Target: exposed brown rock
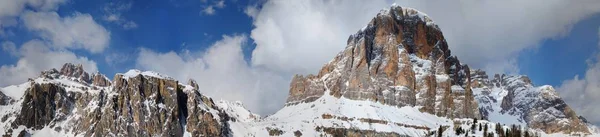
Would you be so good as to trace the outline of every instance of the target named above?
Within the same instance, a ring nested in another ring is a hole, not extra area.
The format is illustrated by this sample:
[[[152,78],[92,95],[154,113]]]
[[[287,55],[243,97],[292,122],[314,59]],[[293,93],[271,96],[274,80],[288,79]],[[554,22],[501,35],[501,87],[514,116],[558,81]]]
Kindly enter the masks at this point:
[[[17,118],[13,123],[14,126],[20,125],[24,125],[31,128],[36,129],[41,129],[55,119],[56,116],[66,115],[69,113],[68,109],[73,105],[72,98],[64,96],[60,96],[60,94],[66,94],[63,88],[59,86],[52,84],[33,84],[26,92],[24,96],[24,100],[21,106],[29,106],[22,108]],[[57,110],[63,110],[58,112]]]
[[[83,67],[81,64],[75,65],[71,63],[67,63],[65,64],[64,64],[60,71],[60,75],[78,78],[79,78],[80,82],[90,83],[90,77],[88,73],[84,71]]]
[[[213,104],[212,99],[200,95],[196,89],[184,91],[184,87],[174,80],[140,75],[133,77],[127,77],[119,74],[115,76],[113,90],[105,92],[106,88],[100,88],[98,93],[88,92],[86,88],[81,88],[82,92],[74,91],[68,91],[64,88],[73,86],[56,83],[37,83],[33,81],[30,88],[26,90],[21,106],[27,106],[14,113],[15,119],[11,121],[3,120],[3,122],[11,122],[14,129],[22,125],[35,130],[48,126],[57,131],[67,131],[86,136],[101,136],[105,135],[124,136],[183,136],[185,125],[192,136],[227,136],[232,134],[227,123],[233,118]],[[58,122],[70,123],[65,127],[61,125],[54,125]],[[78,71],[64,70],[65,74]],[[46,73],[53,78],[55,73]],[[4,135],[18,134],[11,132]]]
[[[470,90],[465,94],[461,94],[465,100],[460,105],[456,105],[450,90],[451,85],[459,85],[465,88],[469,88],[469,70],[467,66],[461,64],[456,57],[452,57],[441,31],[435,24],[430,23],[430,19],[426,16],[422,18],[416,10],[393,6],[390,10],[382,11],[363,29],[349,37],[346,49],[338,54],[335,58],[324,66],[317,76],[309,76],[305,77],[298,75],[294,76],[290,85],[290,95],[287,101],[289,106],[299,102],[312,102],[328,91],[329,95],[357,100],[369,100],[395,106],[421,106],[422,111],[443,116],[463,118],[479,117],[476,105]],[[454,108],[461,108],[460,113],[454,114]],[[450,77],[443,80],[438,77]],[[431,64],[422,64],[427,62]]]
[[[279,136],[283,134],[285,132],[277,128],[267,127],[266,129],[270,137],[271,136]]]
[[[287,101],[288,103],[303,102],[311,102],[322,96],[324,92],[323,83],[316,83],[313,81],[317,77],[310,75],[306,77],[305,77],[301,75],[295,75],[292,79],[292,81],[290,85],[290,89],[289,94]]]
[[[102,87],[106,87],[111,85],[111,83],[109,79],[104,75],[99,73],[94,73],[92,77],[92,81],[91,81],[93,85]]]

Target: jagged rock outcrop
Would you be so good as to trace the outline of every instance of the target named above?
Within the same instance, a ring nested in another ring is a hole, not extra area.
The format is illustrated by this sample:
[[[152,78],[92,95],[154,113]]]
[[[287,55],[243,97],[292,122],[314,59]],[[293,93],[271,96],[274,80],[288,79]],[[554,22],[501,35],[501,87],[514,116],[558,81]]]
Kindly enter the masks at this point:
[[[484,71],[478,70],[471,75],[475,82],[471,84],[474,90],[476,90],[475,95],[480,105],[479,108],[483,118],[502,123],[509,124],[523,124],[530,128],[539,129],[549,134],[559,132],[577,134],[590,134],[588,127],[586,122],[581,120],[578,116],[560,97],[553,87],[547,85],[535,87],[527,76],[520,75],[512,76],[496,74],[490,81]],[[511,117],[517,122],[508,123],[496,117]]]
[[[41,129],[55,119],[65,119],[65,115],[66,116],[71,113],[70,108],[74,105],[72,101],[73,96],[68,96],[63,88],[57,85],[51,84],[35,84],[31,83],[34,84],[26,91],[22,105],[28,107],[23,107],[17,117],[13,123],[13,125],[24,125],[27,127],[35,129]]]
[[[294,76],[290,85],[290,95],[287,100],[288,104],[295,104],[301,102],[313,101],[326,93],[334,96],[357,100],[369,100],[395,106],[422,106],[422,111],[443,116],[462,118],[480,118],[477,109],[477,104],[470,89],[470,71],[467,65],[462,65],[456,57],[452,56],[442,33],[429,17],[413,9],[393,6],[391,8],[380,12],[366,27],[349,37],[347,47],[321,69],[318,75],[303,76],[299,75]],[[466,89],[459,93],[452,90],[453,85]]]
[[[91,84],[96,85],[94,86],[104,87],[111,86],[111,81],[104,75],[98,72],[93,74],[91,80]]]
[[[14,135],[21,134],[19,130],[13,130],[23,126],[32,130],[42,130],[46,128],[59,132],[78,134],[86,136],[182,136],[186,134],[190,136],[227,136],[231,134],[228,122],[233,119],[209,98],[200,94],[196,83],[192,79],[190,85],[182,84],[172,78],[164,77],[156,73],[132,70],[124,74],[117,74],[111,84],[101,73],[94,74],[91,78],[87,78],[87,74],[80,65],[74,65],[67,63],[59,72],[55,69],[42,72],[40,78],[29,81],[29,86],[24,92],[23,99],[14,104],[4,101],[2,105],[12,105],[4,114],[0,125],[7,125],[3,129],[7,128],[11,130],[5,131],[3,135]],[[11,99],[0,92],[0,99]]]
[[[188,85],[191,85],[195,90],[199,90],[199,87],[196,81],[192,79],[189,79],[188,81]]]
[[[5,105],[9,104],[12,100],[11,98],[7,96],[0,90],[0,105]]]
[[[75,65],[71,63],[68,63],[64,64],[60,71],[60,74],[64,76],[75,78],[81,82],[91,83],[90,82],[90,77],[88,73],[84,71],[83,67],[81,64]]]

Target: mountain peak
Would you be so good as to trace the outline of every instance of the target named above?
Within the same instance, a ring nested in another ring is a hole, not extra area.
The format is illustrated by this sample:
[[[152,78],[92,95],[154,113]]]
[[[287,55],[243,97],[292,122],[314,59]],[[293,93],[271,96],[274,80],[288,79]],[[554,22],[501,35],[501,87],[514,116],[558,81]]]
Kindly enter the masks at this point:
[[[89,79],[89,75],[88,73],[84,71],[83,66],[80,64],[75,64],[77,65],[70,63],[65,63],[61,69],[60,70],[60,74],[65,76],[76,77],[87,79]]]
[[[84,70],[82,65],[80,64],[74,65],[76,64],[69,63],[65,63],[59,71],[58,70],[54,68],[47,70],[41,72],[39,77],[42,78],[54,79],[61,78],[66,78],[75,81],[85,83],[91,83],[92,81],[89,74]]]
[[[123,77],[124,78],[130,78],[140,76],[140,75],[146,77],[152,77],[161,79],[174,80],[174,79],[168,76],[161,74],[157,72],[151,71],[143,71],[136,69],[132,69],[124,73],[117,73],[117,75],[119,75]]]
[[[399,107],[407,106],[420,107],[422,111],[441,116],[461,118],[478,118],[477,104],[474,100],[470,88],[470,71],[468,66],[460,63],[458,59],[450,54],[447,43],[440,30],[427,15],[414,9],[401,7],[393,4],[390,8],[382,10],[370,21],[368,25],[349,37],[346,48],[322,68],[318,75],[310,75],[306,76],[296,75],[292,80],[288,105],[313,101],[325,94],[355,100],[366,100]],[[463,93],[458,91],[454,95],[452,89],[465,89]]]

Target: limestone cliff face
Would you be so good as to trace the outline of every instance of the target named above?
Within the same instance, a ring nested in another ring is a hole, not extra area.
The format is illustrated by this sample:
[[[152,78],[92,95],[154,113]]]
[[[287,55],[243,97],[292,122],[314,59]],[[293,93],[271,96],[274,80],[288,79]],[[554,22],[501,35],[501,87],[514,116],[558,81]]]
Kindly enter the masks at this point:
[[[65,64],[60,72],[55,69],[42,72],[41,77],[29,82],[29,86],[24,92],[23,99],[17,102],[4,113],[0,122],[12,127],[9,131],[4,131],[4,135],[14,135],[22,133],[29,134],[26,130],[11,131],[23,126],[32,130],[40,130],[47,128],[59,132],[66,132],[78,134],[85,136],[182,136],[186,134],[193,136],[230,136],[228,121],[236,119],[221,109],[209,98],[200,94],[196,83],[191,79],[189,85],[180,83],[174,79],[139,73],[117,74],[112,83],[101,74],[95,74],[90,79],[80,65]],[[13,105],[6,95],[0,93],[1,105]]]
[[[422,111],[443,116],[462,118],[478,118],[477,104],[474,99],[469,86],[470,81],[469,77],[470,71],[467,65],[462,65],[456,57],[451,56],[450,51],[441,31],[428,16],[413,9],[394,6],[389,9],[381,11],[367,26],[348,38],[347,47],[321,69],[318,75],[301,76],[297,74],[292,80],[287,105],[314,100],[324,94],[330,94],[336,97],[342,97],[357,100],[369,100],[395,106],[422,106]],[[453,91],[452,86],[467,90]]]
[[[112,83],[111,82],[106,76],[98,72],[94,74],[93,74],[91,78],[91,84],[94,84],[95,86],[102,87],[106,87],[111,86]]]
[[[487,75],[484,71],[478,70],[472,73],[473,84],[471,83],[472,87],[475,91],[476,98],[480,103],[479,109],[483,118],[501,123],[510,124],[522,124],[534,129],[539,129],[549,134],[561,132],[575,134],[589,134],[592,133],[588,130],[587,123],[580,118],[560,97],[553,87],[546,85],[537,87],[533,85],[532,81],[526,76],[520,75],[513,76],[496,74],[492,79],[488,79]],[[502,114],[505,117],[511,117],[517,123],[507,123],[495,117]]]

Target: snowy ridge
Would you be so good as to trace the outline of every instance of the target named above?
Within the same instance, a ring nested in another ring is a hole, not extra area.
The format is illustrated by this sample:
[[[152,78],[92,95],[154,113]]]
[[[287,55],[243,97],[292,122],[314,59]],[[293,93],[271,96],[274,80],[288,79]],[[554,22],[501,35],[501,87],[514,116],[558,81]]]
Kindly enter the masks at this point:
[[[448,126],[452,126],[452,120],[421,112],[417,108],[409,107],[402,107],[400,108],[371,101],[360,101],[343,98],[338,98],[331,96],[327,93],[315,101],[306,103],[301,103],[294,105],[286,106],[274,114],[267,117],[257,122],[231,122],[233,132],[239,131],[242,135],[263,136],[269,136],[269,132],[265,132],[264,129],[272,129],[284,131],[280,136],[294,136],[296,130],[303,135],[326,135],[325,131],[314,130],[321,128],[342,128],[347,129],[370,130],[378,132],[392,132],[400,135],[417,136],[423,136],[427,135],[430,129],[434,129],[441,125]]]
[[[77,133],[75,130],[86,116],[93,115],[98,112],[105,113],[106,108],[111,106],[102,105],[101,98],[116,98],[121,93],[117,93],[114,84],[106,87],[98,86],[82,81],[82,79],[75,77],[66,76],[59,74],[54,70],[45,71],[39,78],[32,79],[28,82],[18,85],[8,86],[0,89],[1,92],[11,99],[11,103],[4,105],[0,105],[0,117],[4,117],[0,121],[0,135],[18,136],[22,130],[28,135],[35,137],[60,136],[69,137],[90,136],[90,134]],[[53,112],[56,119],[41,128],[27,127],[23,125],[14,126],[13,122],[15,122],[22,116],[25,98],[23,97],[31,95],[25,95],[34,85],[38,86],[47,85],[54,85],[60,88],[56,94],[57,98],[70,98],[76,96],[87,96],[83,98],[92,99],[87,102],[53,101],[51,103],[75,103],[69,112],[64,112],[63,108],[57,108],[56,112]],[[245,117],[238,115],[232,117],[245,121],[254,121],[249,118],[251,114],[255,116],[257,120],[260,116],[253,114],[246,110],[240,102],[230,103],[223,101],[216,105],[220,107],[227,107],[228,113],[234,114],[250,114]],[[164,103],[151,100],[146,100],[135,105],[140,105],[151,115],[154,113],[163,113],[167,110],[172,110],[172,108],[167,108]],[[174,80],[169,77],[158,73],[149,71],[143,72],[135,70],[131,70],[126,73],[122,74],[127,79],[140,75],[147,77],[151,77],[168,80]],[[201,101],[196,105],[200,109],[211,114],[218,124],[222,122],[217,119],[221,119],[220,108],[215,108],[209,104]],[[187,95],[199,95],[192,85],[177,83]],[[157,94],[153,94],[146,97],[149,98],[156,98]],[[174,91],[174,87],[165,87],[168,89]],[[121,136],[113,134],[105,134],[108,136]],[[190,101],[198,98],[189,97]],[[186,123],[182,123],[184,128],[187,127]],[[185,135],[192,136],[186,131]],[[151,106],[156,106],[156,108],[151,108]],[[136,97],[141,95],[132,95]],[[60,92],[64,89],[64,93]]]
[[[245,122],[254,122],[258,121],[261,117],[257,114],[255,114],[251,112],[247,109],[245,107],[242,103],[243,102],[238,101],[232,102],[224,100],[221,100],[216,103],[216,105],[220,107],[219,108],[223,109],[226,113],[233,117],[237,118],[236,121]]]
[[[518,125],[522,127],[539,128],[543,128],[538,130],[544,136],[574,136],[583,135],[598,136],[598,128],[577,118],[573,119],[573,114],[567,112],[572,111],[564,101],[560,97],[553,87],[548,85],[534,86],[527,76],[519,75],[515,76],[497,75],[492,80],[476,76],[472,78],[478,81],[474,84],[479,86],[473,87],[474,94],[479,103],[479,107],[480,111],[488,120],[497,122],[508,125]],[[539,123],[548,124],[554,124],[558,128],[562,129],[565,131],[550,134],[546,134],[544,130],[556,130],[545,127],[539,127]],[[589,133],[580,131],[589,131]]]
[[[2,88],[0,88],[0,91],[12,99],[20,99],[23,95],[24,91],[30,87],[30,84],[31,83],[27,82],[19,85],[13,85]]]
[[[149,71],[143,71],[135,69],[131,69],[125,73],[117,73],[117,75],[121,75],[126,79],[138,76],[139,75],[141,75],[147,77],[153,77],[161,79],[175,80],[174,79],[168,76],[163,75],[157,72]]]

